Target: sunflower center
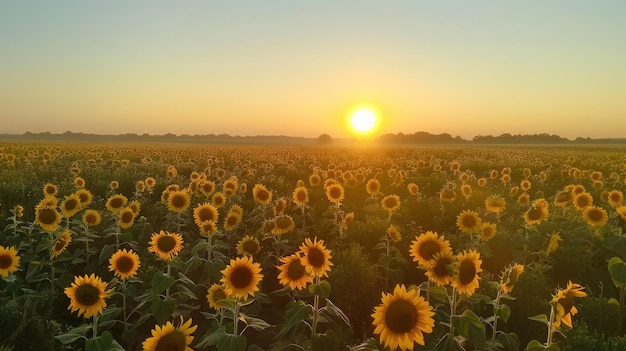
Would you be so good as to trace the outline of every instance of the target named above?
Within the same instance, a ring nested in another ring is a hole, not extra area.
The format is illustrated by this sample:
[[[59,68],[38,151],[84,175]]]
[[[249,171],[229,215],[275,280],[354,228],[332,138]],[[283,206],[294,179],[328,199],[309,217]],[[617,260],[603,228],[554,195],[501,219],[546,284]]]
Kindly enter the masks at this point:
[[[472,262],[468,260],[465,260],[461,262],[459,270],[459,280],[461,284],[466,285],[473,281],[475,278],[477,272],[476,267]]]
[[[49,195],[55,195],[56,191],[56,188],[52,187],[53,186],[49,186],[47,187],[46,188],[45,193]]]
[[[217,205],[219,206],[223,204],[224,202],[224,201],[223,197],[219,196],[217,196],[213,198],[213,202]]]
[[[122,207],[124,203],[122,198],[113,198],[110,202],[110,206],[115,209],[120,208]]]
[[[87,216],[86,214],[85,220],[89,225],[93,225],[97,222],[97,218],[96,216],[92,214],[88,214]]]
[[[100,290],[92,285],[88,284],[79,286],[76,290],[75,295],[77,300],[79,304],[86,306],[90,306],[96,303],[100,300]]]
[[[601,221],[604,217],[602,211],[601,211],[597,209],[594,209],[588,212],[588,216],[591,221],[597,222]]]
[[[170,252],[176,247],[176,241],[173,237],[169,236],[164,236],[158,239],[157,246],[161,252],[169,253]]]
[[[207,208],[203,208],[199,211],[198,212],[198,216],[201,220],[202,221],[213,221],[215,220],[213,211]]]
[[[180,195],[175,195],[172,199],[171,201],[172,205],[176,208],[180,208],[185,207],[186,203],[186,199],[184,196]]]
[[[574,300],[574,295],[570,293],[566,293],[565,297],[561,299],[558,300],[558,303],[563,307],[564,313],[566,316],[570,312],[573,306]]]
[[[168,334],[161,337],[158,342],[154,350],[157,351],[184,351],[186,348],[186,339],[185,334],[176,329]]]
[[[307,194],[305,191],[299,191],[298,193],[297,191],[296,197],[298,201],[303,202],[306,200]]]
[[[305,272],[305,266],[301,264],[301,260],[293,260],[289,265],[287,271],[287,276],[288,276],[290,280],[297,280],[304,276]]]
[[[134,215],[131,208],[131,211],[129,211],[123,212],[121,218],[120,217],[121,222],[125,223],[129,223],[133,221]]]
[[[396,300],[390,304],[385,315],[385,323],[391,332],[395,334],[402,334],[407,333],[413,329],[417,325],[418,315],[415,306],[406,300]]]
[[[397,204],[397,202],[395,198],[389,198],[385,200],[384,207],[388,209],[390,209],[394,208]]]
[[[341,189],[337,187],[332,187],[329,192],[330,197],[333,199],[338,199],[340,198],[342,194],[341,193]]]
[[[576,200],[577,203],[580,208],[582,208],[588,206],[589,204],[588,198],[584,196],[578,196]]]
[[[56,242],[54,248],[55,251],[59,251],[63,249],[65,246],[66,242],[65,238],[60,237]]]
[[[309,264],[314,267],[321,267],[323,266],[325,261],[325,257],[322,251],[316,248],[310,248],[307,256],[308,258]]]
[[[472,228],[476,226],[477,222],[475,217],[471,215],[467,215],[463,217],[462,222],[464,226],[468,228]]]
[[[528,218],[533,221],[538,220],[541,218],[541,212],[538,208],[534,207],[532,207],[528,212]]]
[[[52,224],[56,222],[57,220],[57,216],[54,210],[49,208],[45,208],[39,211],[39,221],[45,224]]]
[[[70,211],[75,209],[78,205],[78,201],[75,199],[68,199],[64,204],[64,206],[65,210]]]
[[[259,251],[259,247],[257,243],[255,241],[251,240],[249,241],[244,242],[243,246],[243,250],[248,253],[253,254],[257,253]]]
[[[233,225],[237,224],[238,219],[237,216],[232,215],[227,218],[227,224],[230,226],[235,226]]]
[[[115,267],[118,272],[122,273],[126,273],[131,272],[135,265],[133,258],[126,256],[121,256],[116,262]]]
[[[81,203],[87,202],[88,200],[89,199],[87,194],[85,193],[81,193],[77,196],[79,196],[79,199]]]
[[[284,230],[289,228],[291,224],[291,222],[289,218],[287,217],[281,217],[276,220],[276,226],[280,229]]]
[[[430,240],[425,242],[420,245],[419,250],[418,249],[419,254],[423,259],[428,260],[432,259],[435,254],[439,253],[441,249],[439,244],[435,241],[434,240]]]
[[[1,255],[0,258],[0,269],[5,269],[11,266],[12,264],[12,257],[8,255]]]
[[[440,277],[444,277],[450,275],[446,266],[452,263],[451,262],[450,260],[445,258],[443,258],[438,260],[433,270],[436,276]]]
[[[212,297],[215,302],[228,298],[223,289],[219,288],[221,289],[218,289],[214,290]]]
[[[253,276],[252,272],[249,267],[245,266],[241,266],[233,269],[232,274],[231,272],[230,280],[233,286],[238,289],[242,289],[247,288],[251,284]]]
[[[265,190],[259,190],[257,193],[257,197],[259,200],[260,201],[267,201],[269,197],[269,193]]]

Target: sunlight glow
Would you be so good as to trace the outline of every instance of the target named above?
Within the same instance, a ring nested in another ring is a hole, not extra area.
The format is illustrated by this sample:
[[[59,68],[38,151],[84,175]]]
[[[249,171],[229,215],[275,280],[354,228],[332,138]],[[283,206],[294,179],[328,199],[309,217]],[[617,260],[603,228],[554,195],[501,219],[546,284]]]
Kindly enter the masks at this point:
[[[368,135],[372,133],[376,130],[379,121],[376,113],[373,109],[369,108],[362,107],[357,109],[350,114],[349,125],[353,132],[360,135]]]

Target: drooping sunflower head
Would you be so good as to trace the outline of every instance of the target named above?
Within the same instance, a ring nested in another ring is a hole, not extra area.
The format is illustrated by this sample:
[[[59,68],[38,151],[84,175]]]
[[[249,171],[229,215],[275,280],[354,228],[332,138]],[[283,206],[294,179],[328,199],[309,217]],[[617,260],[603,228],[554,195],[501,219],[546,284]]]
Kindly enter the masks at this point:
[[[574,299],[577,297],[584,297],[588,295],[583,291],[581,291],[585,288],[578,284],[569,281],[566,288],[557,290],[556,294],[553,295],[552,303],[553,303],[556,309],[556,316],[554,324],[554,327],[558,328],[562,323],[571,328],[572,328],[572,324],[571,317],[577,314],[578,311],[574,304]]]
[[[222,284],[214,283],[210,287],[206,296],[209,307],[214,309],[217,311],[221,310],[223,306],[218,302],[221,300],[227,299],[228,296]]]
[[[308,273],[300,255],[296,253],[285,257],[280,258],[281,266],[280,264],[277,268],[279,272],[278,277],[280,283],[284,286],[289,286],[291,290],[300,290],[305,289],[308,284],[313,282],[313,277]]]
[[[481,220],[476,212],[469,210],[463,210],[457,217],[456,223],[458,228],[464,233],[469,233],[467,234],[476,233],[480,231],[482,223]]]
[[[7,278],[8,274],[16,271],[19,267],[20,259],[21,259],[19,255],[17,250],[13,246],[9,247],[0,246],[0,276]]]
[[[102,314],[103,310],[106,306],[105,298],[107,298],[110,292],[106,290],[106,285],[102,280],[102,279],[94,274],[89,275],[76,276],[70,287],[66,287],[64,291],[67,297],[70,298],[70,304],[67,309],[73,312],[78,311],[78,316],[84,315],[85,318],[89,318],[93,316]]]
[[[409,251],[410,256],[412,256],[414,262],[418,262],[419,265],[426,267],[430,266],[430,260],[434,258],[436,254],[444,252],[452,252],[449,241],[445,240],[444,236],[439,236],[436,232],[428,231],[416,237],[416,240],[412,241]]]
[[[510,188],[508,193],[509,197],[513,198],[514,197],[518,194],[519,190],[519,188],[518,186],[514,186]]]
[[[315,237],[313,241],[309,238],[305,238],[304,242],[299,248],[303,255],[302,262],[310,273],[315,276],[324,277],[328,277],[328,273],[334,264],[329,260],[332,258],[331,251],[324,246],[324,240],[318,240]]]
[[[70,196],[66,196],[64,200],[61,202],[60,206],[61,212],[64,218],[70,218],[76,214],[82,207],[80,199],[77,194],[71,194]]]
[[[544,244],[546,254],[548,255],[553,252],[557,250],[559,246],[559,242],[564,240],[562,238],[558,232],[553,232],[548,238],[546,241],[545,246]]]
[[[109,270],[113,272],[115,276],[117,276],[121,279],[126,279],[135,276],[140,266],[140,259],[137,253],[132,250],[120,249],[112,255],[109,261]]]
[[[326,187],[325,192],[328,200],[332,203],[337,204],[341,203],[341,201],[343,201],[345,195],[344,188],[341,184],[337,183],[332,183]]]
[[[286,200],[283,198],[282,198],[277,201],[276,202],[273,209],[274,211],[274,215],[277,216],[283,214],[287,206]]]
[[[237,254],[243,256],[253,256],[260,252],[261,247],[259,242],[257,238],[249,235],[246,235],[238,242],[237,247]]]
[[[185,211],[190,205],[190,193],[186,190],[179,190],[177,191],[170,192],[167,201],[167,206],[169,210],[176,213],[180,213]]]
[[[125,196],[120,194],[116,194],[108,198],[105,205],[108,210],[113,213],[118,213],[128,202],[128,198]]]
[[[366,190],[368,194],[373,196],[379,194],[381,185],[380,184],[379,180],[375,178],[372,178],[367,181],[366,186]]]
[[[398,195],[395,195],[391,194],[393,195],[388,195],[384,197],[381,201],[381,205],[384,210],[389,212],[393,212],[397,211],[400,207],[400,199]]]
[[[456,259],[454,280],[451,285],[456,288],[459,293],[471,296],[479,286],[479,282],[478,281],[480,278],[478,274],[482,271],[481,265],[482,261],[478,252],[470,249],[463,252],[457,255]]]
[[[151,332],[151,336],[142,342],[143,350],[148,351],[174,350],[179,351],[194,351],[188,346],[192,343],[194,338],[191,334],[196,331],[197,325],[192,325],[192,320],[191,318],[185,322],[181,315],[179,326],[175,327],[169,320],[164,326],[155,325],[155,328]]]
[[[259,204],[264,206],[269,204],[271,202],[272,198],[272,192],[267,189],[264,185],[260,184],[255,184],[255,185],[252,190],[254,200]]]
[[[230,232],[234,230],[238,226],[241,221],[241,215],[235,212],[229,211],[224,220],[223,226],[225,231]]]
[[[101,216],[100,214],[97,210],[89,209],[84,212],[83,217],[83,223],[87,226],[93,226],[98,225],[101,221]]]
[[[177,233],[172,233],[161,230],[159,233],[153,233],[150,240],[148,251],[156,254],[160,258],[164,260],[169,261],[176,257],[182,248],[183,242],[183,236]]]
[[[353,224],[355,216],[354,212],[348,212],[350,213],[346,213],[344,217],[343,216],[342,225],[343,229],[347,229]]]
[[[446,250],[448,251],[443,251],[436,254],[433,257],[429,262],[427,271],[425,274],[428,278],[430,282],[435,284],[437,286],[445,286],[449,284],[453,281],[454,275],[454,265],[455,259],[451,250]]]
[[[72,240],[71,231],[66,229],[60,233],[56,239],[52,244],[50,252],[50,259],[55,258],[62,254],[66,249]]]
[[[504,211],[506,204],[506,200],[500,196],[498,195],[494,195],[496,196],[491,196],[485,200],[485,208],[489,211],[495,213],[501,213]]]
[[[275,224],[272,230],[271,231],[272,234],[277,235],[281,235],[287,233],[292,230],[295,226],[295,224],[291,216],[287,215],[280,215],[274,219],[274,224]]]
[[[519,276],[523,273],[524,269],[524,265],[518,264],[514,264],[505,269],[502,275],[500,282],[500,289],[505,293],[510,293],[519,279]]]
[[[255,292],[259,291],[259,284],[263,277],[259,263],[253,262],[253,258],[246,256],[241,258],[231,259],[230,263],[225,269],[221,271],[223,275],[221,282],[224,283],[226,293],[242,300],[247,300],[249,296],[254,296]]]
[[[16,205],[14,208],[13,212],[15,216],[15,217],[19,218],[23,217],[24,211],[24,207],[21,205]]]
[[[554,203],[555,206],[560,207],[564,207],[566,206],[572,201],[573,197],[571,192],[569,191],[562,191],[558,192],[553,203]]]
[[[401,234],[398,228],[394,225],[391,225],[387,228],[386,233],[387,237],[393,242],[399,242],[402,238]]]
[[[396,285],[392,294],[382,293],[381,304],[374,308],[373,318],[374,334],[379,334],[381,344],[393,351],[399,349],[403,351],[414,349],[414,344],[425,345],[424,335],[432,333],[434,325],[434,314],[433,309],[423,297],[419,295],[419,290],[413,289],[407,290],[404,285]]]

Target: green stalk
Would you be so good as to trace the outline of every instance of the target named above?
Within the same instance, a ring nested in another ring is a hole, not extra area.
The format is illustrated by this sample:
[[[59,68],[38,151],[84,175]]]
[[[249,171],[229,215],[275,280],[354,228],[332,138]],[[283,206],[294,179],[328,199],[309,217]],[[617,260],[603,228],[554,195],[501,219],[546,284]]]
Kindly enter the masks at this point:
[[[234,323],[234,329],[233,333],[234,335],[238,335],[238,326],[239,316],[238,318],[240,307],[239,298],[236,298],[235,301],[235,307],[233,315]]]
[[[620,302],[619,300],[620,305],[618,311],[618,315],[617,334],[620,335],[620,336],[624,334],[623,331],[623,325],[624,311],[626,296],[626,285],[622,285],[621,289],[620,290]]]
[[[498,318],[498,313],[497,313],[500,308],[500,301],[502,289],[498,289],[497,296],[496,295],[495,305],[494,310],[495,308],[494,314],[494,318],[492,331],[492,344],[496,345],[495,344],[495,342],[497,327]]]
[[[452,287],[452,293],[450,305],[451,312],[450,317],[450,338],[453,339],[454,337],[454,332],[453,318],[456,314],[457,294],[458,296],[456,288]]]
[[[555,308],[554,304],[551,305],[551,309],[550,316],[548,322],[548,329],[546,347],[548,347],[552,344],[553,326],[555,315]]]
[[[312,337],[316,334],[317,330],[317,326],[319,314],[319,295],[316,294],[314,297],[313,315],[312,330]],[[318,285],[320,282],[320,277],[316,276],[315,280],[315,284]]]

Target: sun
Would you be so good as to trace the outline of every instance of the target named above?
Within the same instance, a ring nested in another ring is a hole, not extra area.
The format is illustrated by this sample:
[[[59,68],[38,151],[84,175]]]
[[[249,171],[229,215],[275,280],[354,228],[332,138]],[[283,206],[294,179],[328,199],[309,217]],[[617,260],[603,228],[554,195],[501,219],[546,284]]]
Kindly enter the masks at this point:
[[[361,135],[368,135],[374,132],[378,126],[379,120],[377,114],[374,109],[367,107],[361,107],[356,109],[350,114],[348,122],[350,127],[354,133]]]

